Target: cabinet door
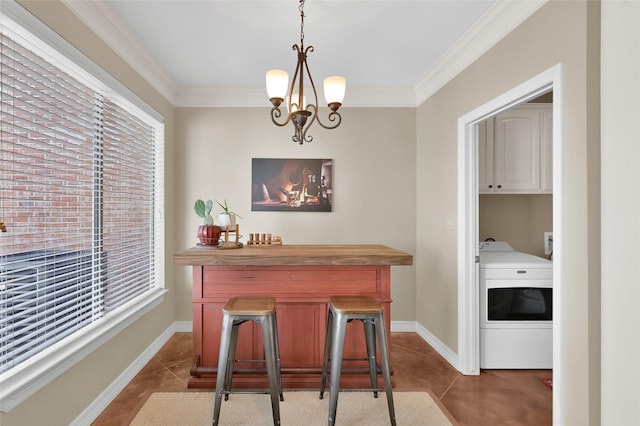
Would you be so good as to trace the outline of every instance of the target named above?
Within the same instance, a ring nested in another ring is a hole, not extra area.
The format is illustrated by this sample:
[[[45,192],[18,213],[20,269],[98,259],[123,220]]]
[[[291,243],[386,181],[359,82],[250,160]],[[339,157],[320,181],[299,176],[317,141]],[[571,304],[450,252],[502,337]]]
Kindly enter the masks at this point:
[[[499,192],[537,192],[541,190],[540,175],[540,136],[541,110],[513,109],[497,115],[495,122],[495,148],[494,191]]]
[[[282,368],[316,368],[322,365],[323,346],[325,331],[324,327],[327,307],[326,303],[305,302],[293,303],[278,303],[277,314],[281,361]]]
[[[541,142],[541,157],[542,161],[541,165],[542,183],[542,192],[547,193],[552,193],[553,187],[553,117],[553,112],[551,106],[550,106],[542,111],[542,126],[541,131],[542,135]]]
[[[494,119],[492,118],[479,123],[477,129],[478,133],[478,149],[477,153],[478,161],[478,191],[481,193],[489,193],[493,192],[494,182],[494,137],[493,133],[494,127]]]

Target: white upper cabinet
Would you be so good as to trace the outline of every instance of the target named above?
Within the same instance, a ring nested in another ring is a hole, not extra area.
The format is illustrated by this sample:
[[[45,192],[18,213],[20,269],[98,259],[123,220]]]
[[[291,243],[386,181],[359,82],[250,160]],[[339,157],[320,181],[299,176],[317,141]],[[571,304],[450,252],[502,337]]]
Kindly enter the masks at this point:
[[[489,119],[478,124],[478,186],[480,192],[492,192],[494,179],[494,162],[493,158],[494,154],[493,131],[494,130],[493,119]]]
[[[499,114],[493,118],[480,124],[478,128],[478,184],[480,193],[552,193],[552,170],[551,147],[552,111],[551,104],[525,104]]]
[[[552,193],[553,185],[553,148],[552,144],[553,138],[553,113],[551,104],[544,104],[548,106],[542,110],[543,118],[541,153],[542,192],[547,193]]]

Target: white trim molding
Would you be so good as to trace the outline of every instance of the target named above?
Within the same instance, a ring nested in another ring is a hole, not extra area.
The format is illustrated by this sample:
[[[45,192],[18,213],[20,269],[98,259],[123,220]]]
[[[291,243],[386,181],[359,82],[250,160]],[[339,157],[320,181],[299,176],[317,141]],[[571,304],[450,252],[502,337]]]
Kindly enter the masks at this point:
[[[157,90],[163,96],[174,105],[178,94],[178,88],[174,81],[167,75],[158,63],[142,45],[137,38],[121,21],[107,2],[88,0],[61,0],[68,9],[90,28],[101,39]]]
[[[137,357],[135,361],[112,382],[71,424],[72,426],[89,425],[96,419],[127,385],[155,355],[171,337],[174,333],[181,332],[192,332],[192,323],[189,321],[175,322],[170,326],[142,353]]]
[[[491,7],[470,30],[466,33],[411,87],[376,88],[360,87],[353,87],[349,89],[344,107],[416,107],[431,96],[542,6],[549,0],[498,0]],[[173,105],[179,107],[269,107],[263,87],[178,87],[126,27],[106,2],[98,2],[90,0],[62,0],[68,9],[88,26],[109,46]]]
[[[266,94],[264,88],[212,87],[188,87],[180,90],[174,102],[174,106],[179,107],[270,107],[269,103],[265,102]],[[358,87],[347,90],[343,108],[362,107],[416,107],[415,92],[412,87],[369,87],[365,88]]]
[[[458,354],[441,341],[433,334],[416,321],[391,321],[391,332],[415,332],[454,368],[460,372]]]
[[[562,155],[563,148],[562,129],[562,108],[563,92],[562,83],[563,69],[562,64],[558,64],[459,118],[458,123],[458,302],[458,353],[461,372],[466,375],[480,375],[479,356],[479,295],[478,290],[479,268],[475,258],[479,255],[478,248],[477,191],[477,123],[482,121],[516,105],[527,101],[549,91],[553,90],[553,219],[554,241],[553,283],[553,415],[554,424],[561,424],[563,403],[561,396],[563,367],[565,363],[562,350],[563,317],[561,308],[563,304],[562,291],[562,244],[563,240],[562,215],[563,210],[562,199],[563,190]]]
[[[86,327],[68,338],[61,341],[28,360],[20,366],[2,376],[0,383],[0,411],[7,413],[75,365],[87,356],[153,309],[162,303],[167,290],[163,288],[158,288],[150,292],[144,293],[121,308],[110,313],[92,325]]]
[[[545,4],[548,0],[505,0],[496,2],[493,6],[419,79],[415,86],[417,106],[425,101],[476,60]]]

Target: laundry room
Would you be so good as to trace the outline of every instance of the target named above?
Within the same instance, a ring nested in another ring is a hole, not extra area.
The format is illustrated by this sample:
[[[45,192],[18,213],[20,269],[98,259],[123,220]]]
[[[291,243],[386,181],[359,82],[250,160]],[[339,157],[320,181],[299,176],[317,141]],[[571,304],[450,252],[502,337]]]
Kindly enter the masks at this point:
[[[552,94],[548,93],[534,102],[518,105],[497,115],[478,125],[478,206],[480,331],[480,369],[540,369],[549,370],[553,368],[553,265],[552,126]]]

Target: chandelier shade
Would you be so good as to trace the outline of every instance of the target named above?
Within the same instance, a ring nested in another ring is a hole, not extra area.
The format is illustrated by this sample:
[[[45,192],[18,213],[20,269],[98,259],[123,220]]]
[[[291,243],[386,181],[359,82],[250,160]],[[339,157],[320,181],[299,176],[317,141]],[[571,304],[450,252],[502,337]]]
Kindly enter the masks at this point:
[[[282,70],[276,70],[271,70],[266,73],[266,85],[269,98],[277,98],[282,99],[286,96],[288,81],[288,73]]]
[[[335,129],[341,124],[341,116],[338,112],[345,95],[346,85],[346,78],[339,76],[327,77],[324,81],[324,93],[327,106],[330,110],[327,117],[328,123],[323,123],[319,117],[318,97],[315,85],[307,63],[307,54],[314,50],[313,46],[304,47],[304,6],[305,0],[299,0],[299,7],[301,20],[300,31],[300,44],[291,46],[297,53],[297,62],[290,86],[288,80],[289,74],[282,70],[271,70],[266,73],[266,87],[269,98],[273,106],[271,110],[272,122],[278,126],[286,126],[290,121],[294,127],[293,141],[302,145],[305,142],[311,142],[314,138],[306,133],[308,129],[316,120],[321,127],[327,129]],[[286,118],[281,119],[283,113],[280,106],[285,102],[286,112]]]
[[[333,76],[325,78],[324,83],[324,90],[325,98],[329,106],[336,103],[341,104],[343,100],[345,95],[346,85],[346,78],[339,76]]]

